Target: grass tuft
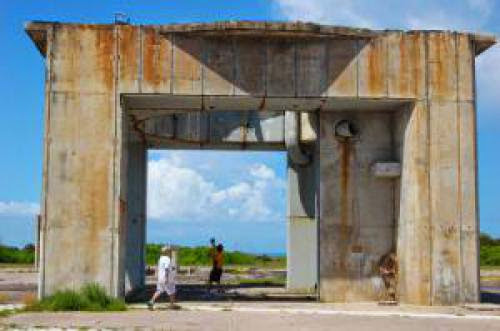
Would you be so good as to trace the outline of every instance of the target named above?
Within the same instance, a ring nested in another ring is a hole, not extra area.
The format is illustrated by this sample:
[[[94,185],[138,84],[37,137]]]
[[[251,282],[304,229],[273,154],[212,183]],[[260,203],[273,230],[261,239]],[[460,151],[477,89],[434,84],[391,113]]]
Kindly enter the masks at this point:
[[[11,298],[7,293],[0,293],[0,304],[4,304],[10,302]]]
[[[91,283],[82,287],[79,291],[67,290],[58,291],[52,295],[41,300],[34,302],[26,307],[26,311],[122,311],[126,310],[126,306],[123,300],[109,296],[101,285],[93,283]]]

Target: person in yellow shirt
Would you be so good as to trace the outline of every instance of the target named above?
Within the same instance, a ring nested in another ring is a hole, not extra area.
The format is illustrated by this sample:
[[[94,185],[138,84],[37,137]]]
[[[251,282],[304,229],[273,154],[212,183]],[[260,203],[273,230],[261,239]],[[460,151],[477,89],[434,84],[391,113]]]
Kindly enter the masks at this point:
[[[223,272],[224,258],[224,249],[222,244],[215,245],[215,241],[212,237],[211,242],[212,249],[211,247],[210,253],[212,261],[212,267],[209,278],[208,286],[210,291],[213,282],[217,283],[219,287],[219,292],[220,290],[221,277]]]

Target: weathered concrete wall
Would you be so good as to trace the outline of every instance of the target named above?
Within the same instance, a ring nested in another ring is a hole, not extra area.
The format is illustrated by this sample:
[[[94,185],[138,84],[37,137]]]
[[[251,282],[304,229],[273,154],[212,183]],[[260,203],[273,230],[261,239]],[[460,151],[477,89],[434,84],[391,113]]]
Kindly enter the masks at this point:
[[[396,246],[400,264],[399,295],[402,302],[436,305],[478,300],[478,231],[477,227],[474,56],[492,42],[475,35],[445,32],[387,32],[293,25],[265,25],[266,33],[254,32],[243,24],[239,33],[222,33],[223,26],[213,26],[213,32],[160,26],[96,25],[71,25],[35,22],[26,28],[47,59],[46,104],[46,125],[42,214],[40,295],[46,295],[61,287],[76,287],[88,281],[98,281],[117,296],[142,282],[142,276],[134,270],[142,266],[142,256],[130,254],[142,246],[144,196],[143,178],[131,174],[131,166],[145,168],[144,149],[149,141],[131,140],[128,126],[136,115],[122,102],[124,95],[199,96],[191,101],[196,107],[183,108],[185,98],[172,110],[181,111],[241,110],[274,111],[289,109],[320,113],[319,149],[320,177],[320,286],[322,299],[328,301],[374,299],[373,266],[377,257]],[[359,123],[362,140],[342,145],[334,138],[332,125],[340,116],[354,119]],[[372,178],[368,170],[372,162],[394,160],[402,161],[401,180]],[[404,115],[380,114],[388,101],[405,103]],[[148,115],[162,110],[143,109]],[[372,108],[365,108],[368,99]],[[338,113],[339,104],[345,113]]]
[[[287,215],[288,219],[287,228],[287,288],[293,290],[299,290],[313,292],[317,289],[318,281],[318,229],[317,208],[319,169],[319,155],[317,150],[317,146],[314,144],[303,148],[308,155],[311,156],[311,162],[307,165],[296,165],[288,158],[288,194]]]
[[[381,161],[398,161],[394,152],[393,121],[394,113],[332,113],[321,113],[320,120],[320,202],[319,223],[320,285],[320,297],[322,301],[333,301],[337,302],[379,300],[381,285],[378,269],[380,258],[385,254],[395,249],[395,216],[394,179],[376,178],[372,172],[372,164]],[[341,120],[349,120],[359,130],[359,135],[343,142],[335,136],[335,124]]]
[[[40,294],[46,295],[61,287],[73,288],[85,282],[97,281],[111,290],[114,286],[111,281],[116,273],[112,262],[115,257],[113,250],[114,231],[113,224],[113,185],[115,124],[114,120],[115,104],[114,81],[114,27],[98,27],[56,26],[48,30],[49,46],[46,97],[46,123],[44,181],[44,195],[42,219],[43,227],[43,244]]]

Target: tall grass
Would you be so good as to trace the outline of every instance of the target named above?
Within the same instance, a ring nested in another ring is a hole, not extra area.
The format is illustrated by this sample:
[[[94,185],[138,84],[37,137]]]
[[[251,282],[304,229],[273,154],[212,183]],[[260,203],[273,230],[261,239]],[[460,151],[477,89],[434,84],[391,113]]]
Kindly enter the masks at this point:
[[[64,290],[58,291],[51,296],[44,298],[40,301],[36,301],[26,307],[26,310],[31,311],[122,311],[126,310],[126,306],[123,300],[109,296],[101,285],[95,283],[91,283],[82,287],[79,291],[69,290]]]

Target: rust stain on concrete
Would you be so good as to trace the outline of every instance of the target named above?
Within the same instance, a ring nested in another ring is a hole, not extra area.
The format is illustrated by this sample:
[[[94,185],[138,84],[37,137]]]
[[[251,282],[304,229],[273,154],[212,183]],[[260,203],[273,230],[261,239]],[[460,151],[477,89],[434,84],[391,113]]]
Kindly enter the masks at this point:
[[[138,30],[136,27],[123,25],[119,27],[119,45],[120,63],[119,67],[120,77],[120,82],[130,82],[139,80],[138,79]]]
[[[144,85],[149,84],[154,90],[160,85],[161,79],[161,71],[159,70],[160,66],[160,55],[159,48],[160,46],[157,33],[154,28],[143,28],[143,57],[143,75]]]
[[[103,84],[107,91],[112,91],[114,84],[114,43],[114,35],[112,29],[99,29],[96,31],[95,46],[97,53],[97,69],[95,73],[101,75]]]

